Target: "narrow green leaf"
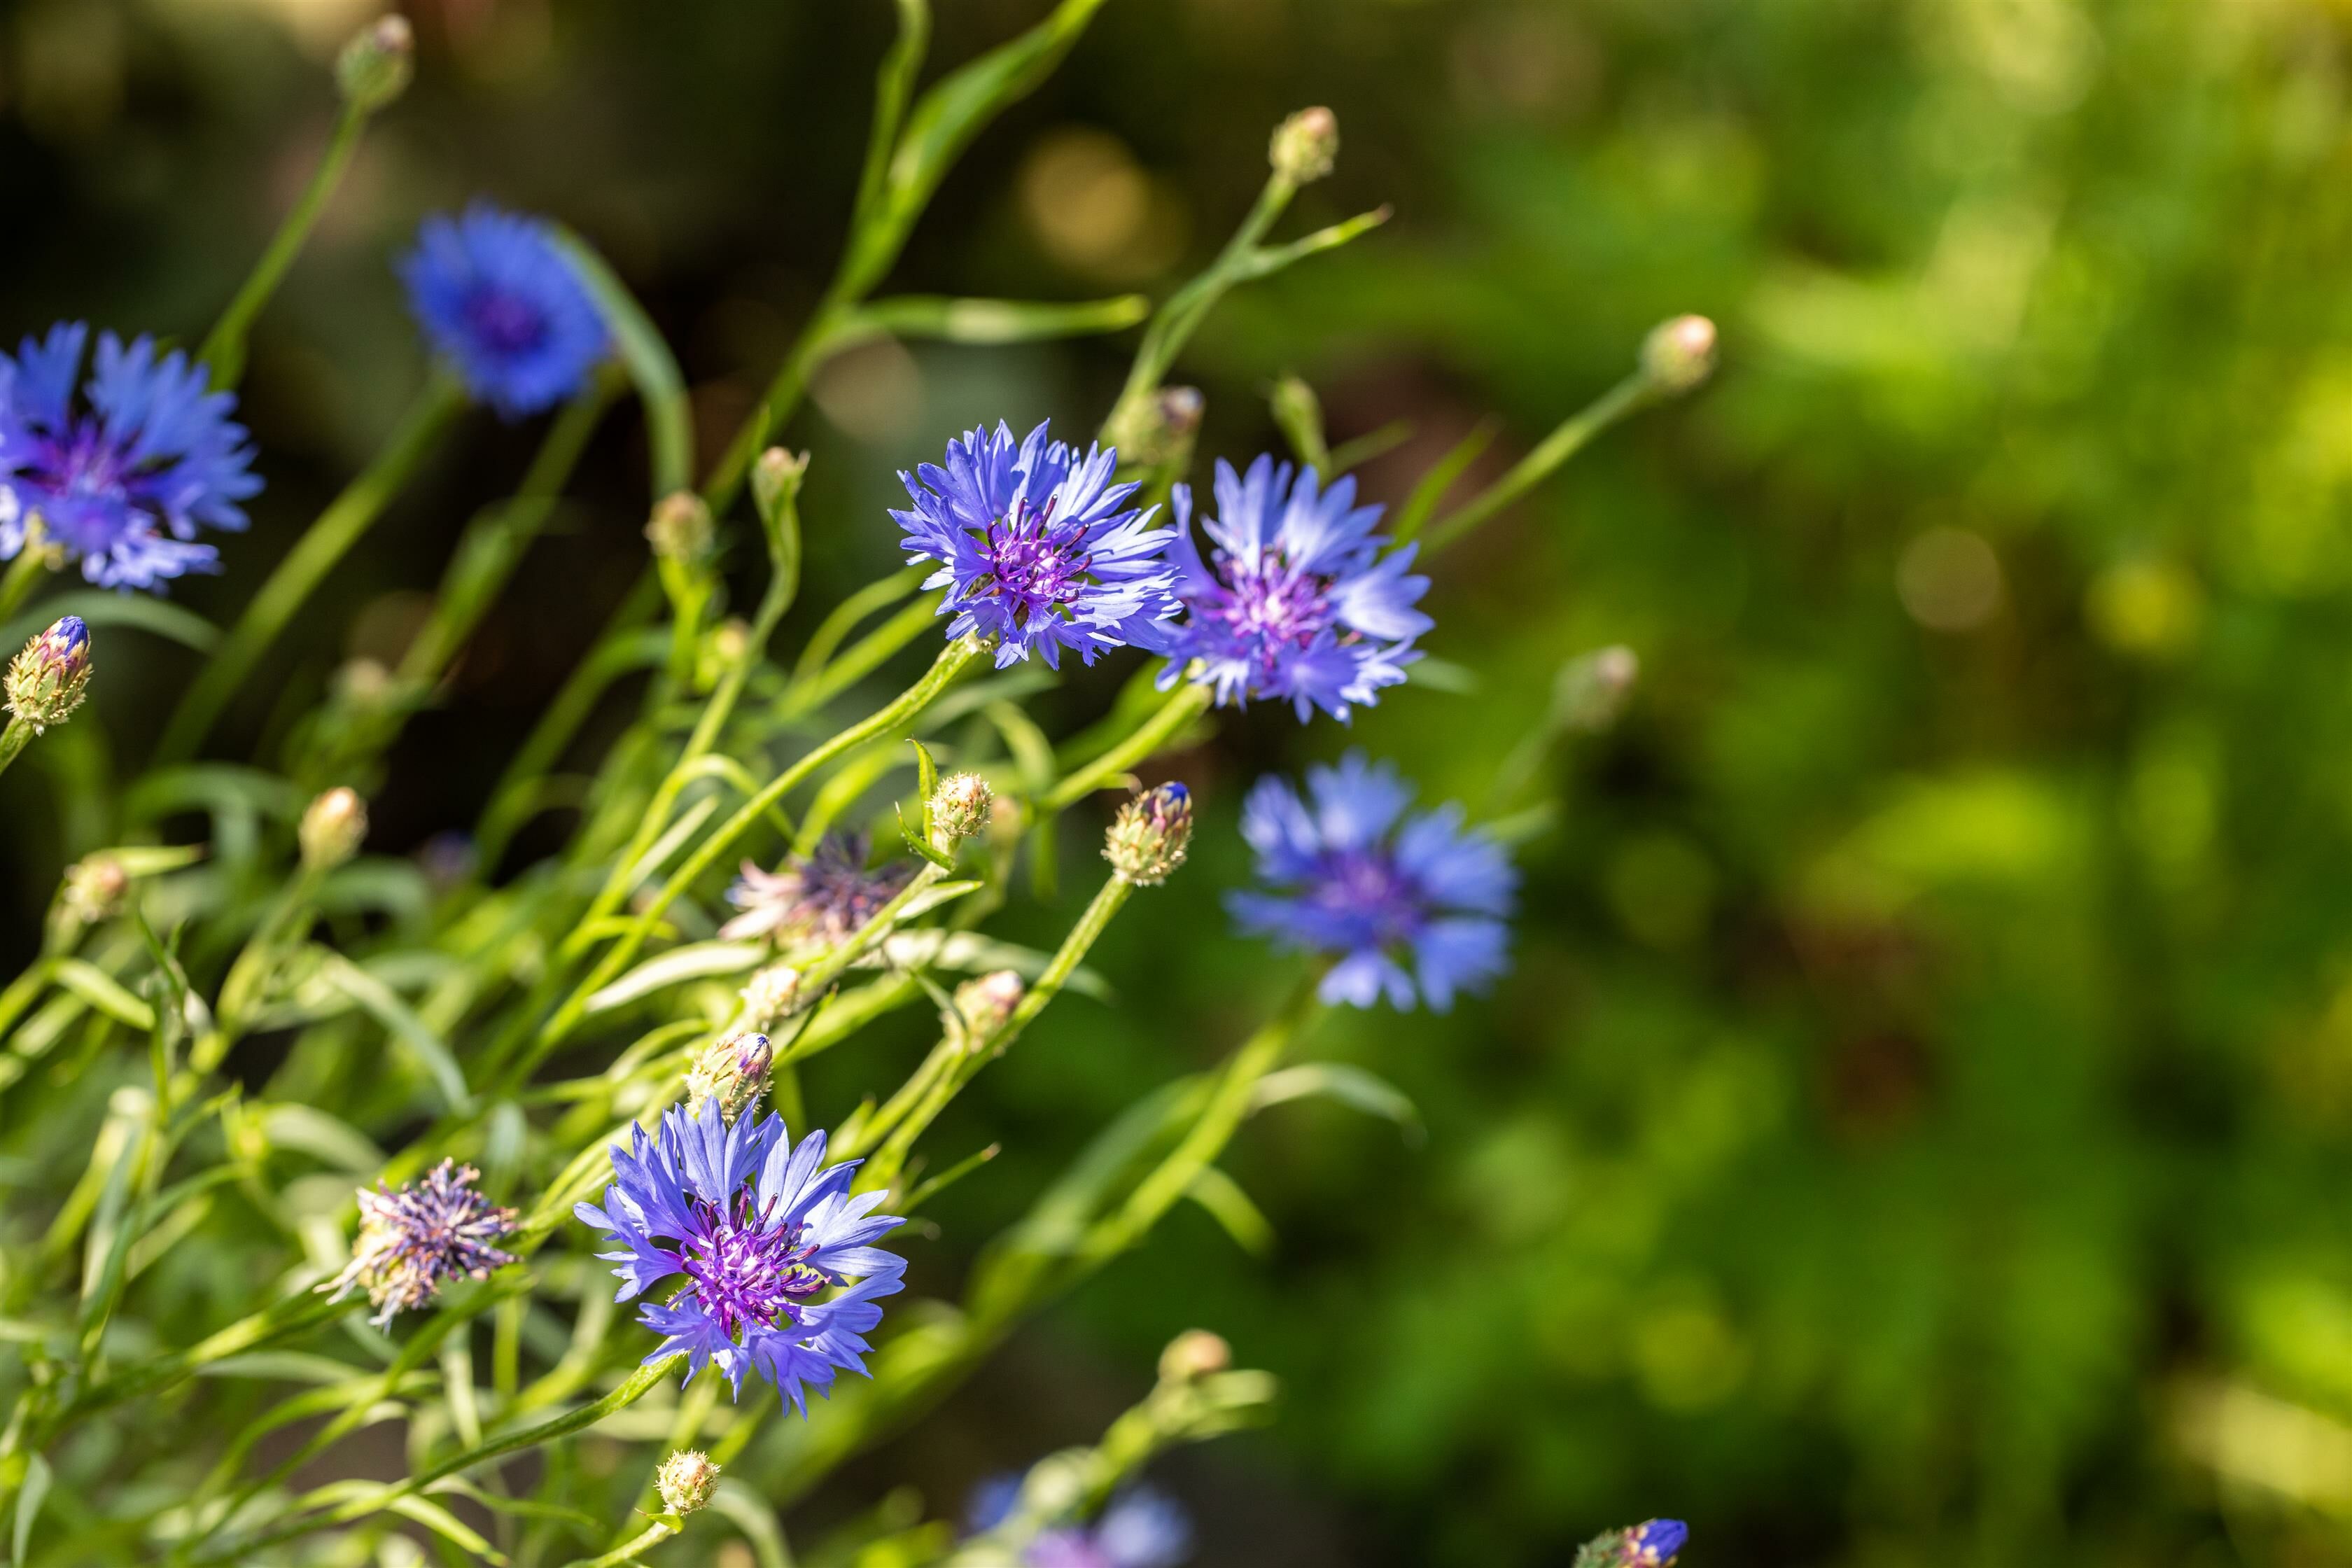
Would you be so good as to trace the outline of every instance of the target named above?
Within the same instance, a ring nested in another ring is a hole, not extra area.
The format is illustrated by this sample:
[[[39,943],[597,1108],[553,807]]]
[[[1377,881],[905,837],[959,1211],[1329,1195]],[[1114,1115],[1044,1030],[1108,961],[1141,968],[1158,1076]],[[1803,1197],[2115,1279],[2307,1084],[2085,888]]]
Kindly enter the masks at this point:
[[[37,608],[19,616],[0,627],[0,647],[12,650],[59,617],[68,615],[79,616],[94,630],[117,627],[142,631],[176,642],[200,654],[210,654],[223,636],[217,627],[188,609],[171,601],[142,594],[119,593],[100,589],[75,590],[43,599]]]
[[[693,448],[692,413],[683,377],[664,337],[626,287],[593,247],[569,230],[557,226],[556,240],[601,308],[613,331],[619,354],[645,407],[650,451],[654,500],[690,488]]]
[[[25,1478],[17,1497],[12,1539],[12,1562],[24,1564],[32,1529],[52,1484],[54,1473],[43,1456],[35,1453],[28,1458]]]
[[[157,1018],[152,1008],[90,963],[76,958],[57,960],[53,971],[57,983],[97,1009],[130,1027],[143,1033],[154,1029]]]
[[[850,338],[879,333],[978,345],[998,345],[1117,331],[1144,321],[1152,308],[1147,297],[1132,294],[1070,303],[930,296],[899,296],[872,301],[851,313],[838,331]]]
[[[590,1014],[609,1011],[659,989],[692,979],[740,973],[755,967],[770,954],[766,944],[758,942],[707,942],[680,946],[635,966],[589,997],[584,1009]]]
[[[1186,1194],[1213,1216],[1241,1247],[1255,1257],[1265,1257],[1273,1248],[1276,1235],[1270,1223],[1237,1183],[1215,1165],[1204,1165],[1194,1174]]]
[[[417,1054],[439,1088],[449,1110],[463,1115],[472,1109],[472,1096],[462,1070],[446,1044],[384,984],[341,954],[331,950],[313,949],[321,954],[320,977],[356,1002]]]

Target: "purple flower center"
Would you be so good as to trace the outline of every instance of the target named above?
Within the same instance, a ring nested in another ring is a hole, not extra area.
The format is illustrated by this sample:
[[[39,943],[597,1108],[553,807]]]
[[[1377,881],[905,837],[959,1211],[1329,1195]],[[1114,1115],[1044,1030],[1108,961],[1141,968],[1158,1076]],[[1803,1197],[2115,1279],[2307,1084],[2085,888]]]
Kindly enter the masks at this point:
[[[538,348],[548,335],[549,324],[545,314],[535,303],[516,293],[495,288],[480,288],[469,294],[462,307],[468,331],[483,348],[500,355],[518,355]]]
[[[1307,897],[1331,921],[1355,936],[1349,946],[1408,944],[1417,938],[1426,924],[1426,899],[1420,886],[1381,848],[1352,848],[1326,851]]]
[[[1291,568],[1271,550],[1251,560],[1219,552],[1215,563],[1221,580],[1206,603],[1194,605],[1194,615],[1221,624],[1228,636],[1271,677],[1286,651],[1308,647],[1334,620],[1329,595],[1334,580]]]
[[[60,432],[37,431],[28,460],[19,468],[17,477],[26,489],[39,493],[28,499],[50,531],[79,552],[96,554],[110,547],[126,521],[124,512],[132,503],[134,483],[162,463],[132,468],[122,447],[110,438],[97,419],[74,418]]]
[[[796,1224],[770,1225],[772,1206],[753,1212],[754,1194],[748,1188],[737,1194],[730,1212],[702,1199],[694,1200],[702,1232],[690,1239],[680,1261],[704,1310],[731,1340],[747,1322],[776,1327],[781,1318],[798,1321],[796,1305],[832,1283],[825,1274],[807,1262],[817,1246],[802,1240],[803,1226]]]
[[[1052,501],[1041,511],[1032,513],[1024,503],[1016,502],[1013,513],[990,523],[982,534],[989,573],[974,585],[974,594],[992,594],[1003,601],[1015,626],[1026,626],[1033,617],[1052,613],[1071,603],[1086,586],[1092,556],[1077,552],[1080,531],[1055,528]]]

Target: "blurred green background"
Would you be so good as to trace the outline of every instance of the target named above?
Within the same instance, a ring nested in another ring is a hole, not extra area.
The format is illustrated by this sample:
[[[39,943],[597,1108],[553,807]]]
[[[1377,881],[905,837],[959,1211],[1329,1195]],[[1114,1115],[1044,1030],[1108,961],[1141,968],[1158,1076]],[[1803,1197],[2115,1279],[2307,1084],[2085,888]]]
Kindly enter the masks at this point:
[[[1566,659],[1607,641],[1637,648],[1644,676],[1622,723],[1546,760],[1559,826],[1528,845],[1516,974],[1453,1016],[1348,1016],[1319,1042],[1408,1091],[1426,1136],[1321,1107],[1270,1112],[1229,1162],[1279,1236],[1256,1259],[1193,1212],[1038,1326],[924,1431],[858,1464],[805,1511],[818,1524],[910,1478],[947,1511],[974,1478],[1088,1435],[1145,1385],[1157,1345],[1197,1322],[1286,1380],[1282,1425],[1168,1463],[1213,1563],[1556,1563],[1597,1530],[1661,1513],[1692,1521],[1692,1563],[2324,1563],[2352,1561],[2352,408],[2350,12],[2285,0],[1114,0],[1061,72],[971,150],[920,229],[893,289],[1072,298],[1171,288],[1219,245],[1260,182],[1266,130],[1303,103],[1336,109],[1345,149],[1288,230],[1391,201],[1386,229],[1231,300],[1178,367],[1208,397],[1203,458],[1272,446],[1265,386],[1286,370],[1314,382],[1339,439],[1406,418],[1417,436],[1363,476],[1390,502],[1484,414],[1502,420],[1492,471],[1622,372],[1647,325],[1685,309],[1722,322],[1723,372],[1696,400],[1643,416],[1442,563],[1431,652],[1475,673],[1467,693],[1416,683],[1341,731],[1255,711],[1178,763],[1208,811],[1194,865],[1118,926],[1100,955],[1126,1005],[1068,1001],[959,1108],[945,1143],[1003,1137],[1008,1154],[956,1194],[915,1266],[938,1286],[1119,1107],[1227,1049],[1287,983],[1286,963],[1228,933],[1216,896],[1246,873],[1232,822],[1248,780],[1360,743],[1479,811]],[[421,0],[419,84],[386,119],[257,339],[246,404],[270,486],[223,575],[175,596],[220,620],[384,432],[424,372],[386,263],[423,214],[482,192],[576,225],[644,294],[688,366],[706,440],[730,430],[824,282],[853,191],[885,4]],[[375,0],[15,0],[0,27],[0,263],[10,336],[65,316],[194,338],[316,159],[333,110],[321,60]],[[877,345],[834,365],[789,436],[811,449],[812,608],[893,563],[892,475],[975,419],[1098,421],[1132,347],[1123,339],[1009,351]],[[401,849],[468,816],[515,738],[641,565],[642,437],[622,420],[437,711],[411,728],[376,805],[376,847]],[[394,656],[469,509],[512,484],[531,435],[478,418],[337,577],[217,751],[263,750],[343,660]],[[65,860],[103,840],[78,783],[137,764],[185,661],[130,632],[102,648],[101,700],[5,780],[11,968]],[[942,5],[934,61],[962,59],[1043,12],[1036,0]],[[1099,712],[1125,665],[1049,700],[1060,731]],[[811,1086],[827,1115],[868,1086],[848,1072]],[[1015,920],[1049,936],[1076,907],[1069,893]]]

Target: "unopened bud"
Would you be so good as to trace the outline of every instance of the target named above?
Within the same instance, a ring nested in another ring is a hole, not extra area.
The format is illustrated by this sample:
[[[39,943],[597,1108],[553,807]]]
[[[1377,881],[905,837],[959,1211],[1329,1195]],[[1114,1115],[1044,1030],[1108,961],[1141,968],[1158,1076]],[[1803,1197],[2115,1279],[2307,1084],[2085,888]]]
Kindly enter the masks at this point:
[[[360,852],[360,845],[368,836],[367,805],[352,789],[337,787],[318,797],[302,815],[302,825],[294,835],[301,841],[303,868],[314,871],[331,871]]]
[[[953,1013],[947,1021],[950,1037],[959,1039],[968,1052],[976,1053],[986,1047],[1004,1026],[1024,996],[1025,984],[1016,973],[1001,970],[965,983],[953,993]]]
[[[1706,380],[1714,369],[1717,334],[1715,323],[1706,317],[1692,314],[1676,317],[1656,326],[1644,339],[1641,353],[1641,370],[1654,388],[1670,395],[1691,391]]]
[[[393,689],[393,673],[381,662],[372,658],[359,657],[347,661],[336,670],[332,680],[338,695],[344,703],[355,709],[371,710],[383,706]]]
[[[668,495],[656,504],[644,531],[656,557],[687,564],[697,564],[708,559],[716,545],[715,522],[708,504],[692,492],[681,490]]]
[[[109,853],[88,856],[68,868],[64,878],[63,900],[68,911],[82,924],[94,924],[119,913],[131,879],[121,861]]]
[[[700,1510],[709,1503],[722,1468],[699,1450],[677,1450],[668,1455],[656,1468],[656,1487],[665,1510],[674,1514],[686,1515]]]
[[[408,20],[397,14],[384,16],[365,26],[345,45],[336,59],[335,73],[338,88],[345,100],[363,113],[373,113],[390,105],[404,93],[413,75],[414,35]]]
[[[1318,106],[1299,110],[1284,121],[1272,133],[1268,158],[1275,172],[1297,186],[1320,180],[1332,173],[1339,142],[1336,116],[1328,108]]]
[[[1159,1376],[1163,1382],[1190,1382],[1227,1370],[1231,1364],[1230,1346],[1221,1336],[1204,1330],[1192,1330],[1180,1334],[1164,1348],[1159,1362]]]
[[[940,848],[951,852],[959,844],[981,832],[989,824],[996,800],[990,785],[978,773],[958,773],[940,781],[929,804],[933,841]]]
[[[723,1121],[730,1124],[742,1113],[755,1105],[766,1090],[772,1064],[772,1050],[768,1036],[759,1033],[737,1033],[712,1043],[690,1068],[687,1079],[688,1115],[698,1118],[706,1103],[718,1102]]]
[[[800,973],[790,964],[773,963],[758,970],[740,993],[746,1022],[755,1028],[772,1028],[793,1017],[800,1009]]]
[[[1105,856],[1119,878],[1137,887],[1158,886],[1183,864],[1193,825],[1189,791],[1181,783],[1171,782],[1138,795],[1120,808],[1106,839]]]
[[[1162,387],[1139,399],[1123,400],[1111,418],[1108,443],[1119,454],[1122,468],[1129,470],[1182,469],[1188,467],[1204,410],[1204,400],[1199,389],[1188,386]]]
[[[777,446],[763,450],[751,468],[751,482],[755,505],[761,518],[772,520],[781,507],[796,493],[810,459],[806,453],[795,454]]]
[[[1639,674],[1639,657],[1628,647],[1613,645],[1580,656],[1563,668],[1555,685],[1554,710],[1559,725],[1569,731],[1597,733],[1612,726],[1624,709]]]
[[[1574,1568],[1667,1568],[1675,1562],[1688,1537],[1687,1527],[1682,1521],[1657,1519],[1623,1530],[1609,1531],[1585,1544],[1575,1556]]]
[[[83,700],[90,673],[89,641],[87,625],[79,616],[66,616],[29,640],[10,664],[5,679],[8,710],[37,734],[71,715]]]

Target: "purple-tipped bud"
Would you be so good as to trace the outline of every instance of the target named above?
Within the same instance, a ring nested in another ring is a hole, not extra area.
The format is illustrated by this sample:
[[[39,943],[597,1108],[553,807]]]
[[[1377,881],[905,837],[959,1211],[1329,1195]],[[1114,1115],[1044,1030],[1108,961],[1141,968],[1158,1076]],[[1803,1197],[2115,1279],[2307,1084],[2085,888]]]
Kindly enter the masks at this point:
[[[698,1117],[706,1104],[716,1100],[725,1121],[731,1125],[742,1113],[755,1106],[767,1089],[773,1058],[772,1044],[766,1034],[746,1032],[729,1036],[711,1044],[689,1070],[687,1080],[688,1114]]]
[[[1300,110],[1285,120],[1273,133],[1269,148],[1269,161],[1276,173],[1298,186],[1328,177],[1333,169],[1339,142],[1337,117],[1328,108],[1318,106]]]
[[[1181,783],[1171,782],[1138,795],[1122,806],[1106,838],[1105,855],[1119,878],[1138,887],[1160,886],[1184,861],[1192,828],[1192,815],[1189,791]]]
[[[1661,1568],[1675,1562],[1686,1542],[1689,1531],[1685,1522],[1677,1520],[1655,1519],[1644,1522],[1626,1531],[1622,1549],[1626,1563],[1643,1568]]]
[[[414,37],[410,24],[400,15],[387,15],[366,26],[345,45],[335,62],[337,87],[347,102],[362,113],[373,113],[390,105],[404,92],[413,76]]]
[[[1654,387],[1665,394],[1681,394],[1696,388],[1709,377],[1715,365],[1717,334],[1715,323],[1705,316],[1691,314],[1674,318],[1657,326],[1647,336],[1641,349],[1641,370]]]
[[[656,1487],[665,1510],[679,1516],[692,1513],[708,1505],[722,1468],[699,1450],[677,1450],[667,1457],[656,1469]]]
[[[66,616],[30,640],[10,664],[5,679],[8,710],[37,734],[68,717],[83,700],[90,672],[89,640],[87,625],[79,616]]]

